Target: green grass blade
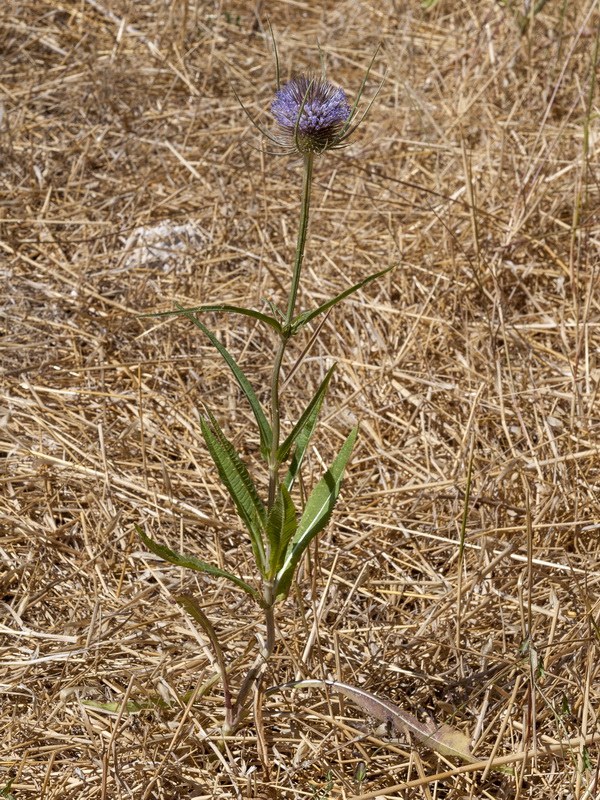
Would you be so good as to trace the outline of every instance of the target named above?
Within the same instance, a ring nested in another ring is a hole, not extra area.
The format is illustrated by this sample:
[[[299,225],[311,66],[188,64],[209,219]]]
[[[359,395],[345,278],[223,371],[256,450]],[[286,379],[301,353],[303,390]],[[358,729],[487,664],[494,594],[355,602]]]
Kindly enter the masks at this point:
[[[272,444],[272,431],[258,399],[250,383],[233,358],[222,344],[192,313],[187,311],[177,304],[180,311],[186,315],[209,339],[223,357],[234,375],[240,387],[248,399],[259,428],[261,448],[261,453],[264,459],[268,460]]]
[[[338,497],[346,465],[350,457],[358,432],[358,428],[354,428],[344,443],[332,465],[312,491],[309,497],[297,530],[288,548],[283,565],[277,574],[276,595],[278,599],[285,598],[289,591],[295,570],[306,548],[314,537],[323,530],[330,518]]]
[[[158,317],[185,314],[186,316],[193,313],[216,312],[227,312],[234,313],[251,317],[263,322],[275,329],[279,333],[283,332],[280,324],[276,319],[265,314],[251,309],[224,304],[215,304],[213,305],[207,305],[191,308],[179,308],[175,311],[169,311],[145,314],[140,316]]]
[[[249,594],[263,607],[264,603],[260,593],[248,584],[242,579],[233,574],[202,561],[194,557],[181,554],[163,545],[159,544],[146,535],[139,525],[134,523],[137,532],[143,542],[151,552],[163,559],[177,566],[189,568],[197,571],[206,573],[214,577],[220,578],[224,578],[232,582]]]
[[[316,309],[301,313],[292,323],[291,330],[293,336],[315,317],[324,312],[364,286],[376,279],[384,275],[396,267],[397,263],[387,268],[371,275],[341,293]]]
[[[280,561],[297,529],[297,524],[296,510],[292,499],[284,484],[280,484],[276,499],[268,518],[266,529],[270,548],[269,563],[270,577],[274,576],[281,565]]]
[[[277,459],[280,464],[286,460],[292,447],[300,435],[312,419],[315,408],[317,409],[317,415],[320,408],[336,365],[335,363],[329,370],[314,396],[308,405],[292,431],[279,448],[277,452]]]

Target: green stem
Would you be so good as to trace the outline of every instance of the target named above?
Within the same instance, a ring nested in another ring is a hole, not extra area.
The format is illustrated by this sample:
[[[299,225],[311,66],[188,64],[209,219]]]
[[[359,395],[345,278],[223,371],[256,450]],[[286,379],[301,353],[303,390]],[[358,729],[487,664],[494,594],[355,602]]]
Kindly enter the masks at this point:
[[[269,460],[269,484],[268,509],[270,510],[275,502],[279,479],[279,463],[277,459],[277,451],[279,447],[280,433],[280,423],[281,419],[280,412],[279,387],[279,382],[281,366],[288,339],[287,336],[282,335],[276,355],[274,365],[272,376],[271,391],[271,417],[272,439],[272,447]]]
[[[279,386],[281,368],[287,344],[291,336],[290,330],[296,303],[308,230],[311,187],[314,158],[314,154],[310,152],[304,155],[304,170],[300,221],[294,265],[292,283],[283,330],[276,353],[271,381],[271,414],[272,444],[269,456],[269,486],[268,505],[269,511],[275,502],[279,483],[279,462],[277,456],[280,441],[281,416],[280,409]],[[276,639],[274,609],[275,600],[273,580],[264,580],[263,593],[266,628],[266,640],[255,662],[246,675],[233,708],[227,714],[223,732],[228,734],[236,730],[244,713],[246,700],[253,686],[260,683],[265,665],[272,655]]]
[[[314,152],[307,152],[304,156],[304,171],[302,193],[302,200],[300,220],[291,292],[289,298],[287,311],[284,328],[292,322],[296,301],[299,284],[308,228],[312,177],[314,158]]]
[[[279,482],[279,463],[277,457],[279,446],[281,420],[280,411],[279,384],[281,367],[286,347],[290,337],[289,328],[293,319],[300,280],[308,229],[312,178],[314,159],[314,153],[309,152],[304,154],[304,170],[300,219],[292,282],[284,325],[284,332],[281,337],[274,364],[271,383],[271,412],[272,446],[269,461],[269,484],[268,509],[272,507],[275,501]]]
[[[266,634],[266,640],[254,664],[249,670],[240,689],[239,693],[232,711],[231,720],[231,725],[224,727],[223,730],[226,735],[235,731],[239,725],[244,713],[246,700],[251,690],[255,684],[259,685],[263,675],[264,667],[271,657],[275,643],[274,588],[272,581],[266,581],[264,585],[264,598],[267,605],[265,609]]]

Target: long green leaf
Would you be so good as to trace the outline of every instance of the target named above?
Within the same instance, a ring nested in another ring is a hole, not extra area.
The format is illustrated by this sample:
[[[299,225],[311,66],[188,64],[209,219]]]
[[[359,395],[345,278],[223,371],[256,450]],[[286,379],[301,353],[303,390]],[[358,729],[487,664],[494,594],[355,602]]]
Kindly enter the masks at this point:
[[[170,311],[150,313],[140,316],[158,317],[185,314],[188,315],[193,313],[220,312],[220,311],[234,313],[251,317],[263,322],[275,329],[278,333],[282,333],[282,328],[277,319],[263,313],[250,309],[224,304],[216,304],[212,305],[207,305],[191,308],[183,308],[179,307],[177,311]]]
[[[274,576],[281,565],[280,561],[297,529],[296,510],[292,499],[284,484],[280,484],[275,501],[268,518],[266,529],[270,548],[269,559],[270,578]]]
[[[181,312],[185,314],[193,323],[197,327],[206,335],[223,357],[234,375],[240,387],[248,399],[259,428],[261,447],[261,453],[264,459],[268,460],[272,444],[272,431],[258,399],[250,383],[233,358],[222,344],[192,313],[185,310],[180,305],[176,304]]]
[[[311,419],[315,407],[320,408],[336,365],[335,363],[329,370],[326,375],[320,386],[303,413],[291,432],[279,448],[277,452],[277,459],[279,463],[285,461],[293,445],[308,423]]]
[[[301,467],[308,445],[316,427],[319,413],[324,396],[324,393],[313,409],[304,427],[297,437],[294,451],[284,482],[287,489],[291,491]]]
[[[294,335],[316,316],[324,312],[348,296],[374,280],[384,275],[396,267],[397,263],[387,268],[369,276],[357,284],[349,288],[316,309],[304,312],[297,317],[292,323],[291,328],[291,334]]]
[[[232,705],[229,681],[222,647],[215,630],[212,624],[206,615],[195,597],[188,595],[179,595],[174,598],[187,612],[194,619],[201,625],[208,637],[212,645],[216,657],[221,679],[223,685],[226,714],[230,714]]]
[[[249,594],[264,608],[264,603],[260,593],[248,584],[242,579],[233,574],[202,561],[192,556],[183,555],[163,545],[159,544],[146,535],[139,525],[134,523],[137,532],[141,539],[151,552],[169,562],[178,566],[192,569],[197,571],[206,573],[216,577],[224,578],[232,582]]]
[[[210,641],[217,659],[222,678],[227,685],[227,673],[222,648],[215,630],[196,598],[191,595],[175,595],[176,602],[185,609],[190,616],[201,626],[207,635]]]
[[[351,454],[358,432],[358,428],[354,428],[344,443],[332,465],[312,491],[309,497],[297,530],[289,546],[282,566],[277,574],[276,591],[277,599],[285,598],[288,594],[296,567],[310,541],[325,527],[331,516],[338,497],[345,468]]]
[[[237,453],[234,447],[225,436],[213,414],[208,410],[212,430],[203,418],[200,418],[202,433],[221,478],[235,504],[238,514],[244,523],[250,535],[254,556],[259,570],[264,573],[266,569],[266,563],[262,533],[266,523],[266,512],[249,472]]]

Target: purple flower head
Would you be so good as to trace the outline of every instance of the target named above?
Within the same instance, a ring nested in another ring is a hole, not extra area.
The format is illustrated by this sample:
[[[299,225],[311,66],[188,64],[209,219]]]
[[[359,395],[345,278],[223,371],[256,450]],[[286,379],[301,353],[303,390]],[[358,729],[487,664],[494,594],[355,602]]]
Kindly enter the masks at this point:
[[[301,75],[294,78],[279,90],[271,106],[271,110],[282,131],[283,135],[279,143],[293,151],[322,153],[326,150],[334,148],[346,137],[343,135],[352,112],[343,89],[335,87],[326,80],[306,75]]]

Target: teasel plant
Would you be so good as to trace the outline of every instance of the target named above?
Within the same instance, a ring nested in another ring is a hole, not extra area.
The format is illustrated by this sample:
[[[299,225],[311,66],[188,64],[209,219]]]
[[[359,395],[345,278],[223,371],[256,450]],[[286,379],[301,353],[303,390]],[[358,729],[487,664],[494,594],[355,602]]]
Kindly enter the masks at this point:
[[[257,574],[256,586],[230,572],[156,542],[136,524],[139,536],[152,553],[173,564],[229,581],[250,596],[263,610],[267,635],[260,643],[259,652],[234,698],[224,654],[216,633],[197,598],[185,594],[174,598],[204,630],[214,650],[224,692],[224,736],[234,733],[244,718],[250,693],[260,680],[276,644],[275,607],[288,597],[294,576],[308,545],[326,526],[336,505],[345,471],[357,437],[357,427],[351,430],[329,468],[311,491],[301,510],[291,496],[318,421],[319,412],[336,366],[331,366],[316,392],[286,437],[282,436],[281,395],[281,371],[289,342],[314,320],[344,299],[393,269],[395,264],[376,272],[316,308],[297,314],[296,308],[308,231],[313,170],[317,158],[347,146],[381,89],[381,82],[370,102],[361,111],[361,101],[377,52],[373,56],[352,105],[348,103],[345,92],[328,81],[323,66],[320,74],[299,74],[282,86],[276,43],[272,36],[275,59],[277,92],[270,109],[276,125],[273,131],[262,129],[237,97],[249,120],[282,155],[301,157],[303,169],[298,232],[294,262],[290,271],[291,283],[285,313],[267,300],[270,313],[224,304],[185,308],[176,303],[176,310],[144,316],[184,316],[209,339],[225,361],[250,406],[258,428],[261,456],[268,472],[267,499],[263,499],[247,467],[209,408],[200,418],[201,433],[221,479],[249,536]],[[198,318],[206,312],[223,312],[251,317],[269,327],[277,341],[270,381],[270,406],[266,412],[249,380],[228,350]]]

